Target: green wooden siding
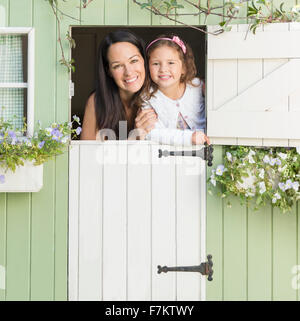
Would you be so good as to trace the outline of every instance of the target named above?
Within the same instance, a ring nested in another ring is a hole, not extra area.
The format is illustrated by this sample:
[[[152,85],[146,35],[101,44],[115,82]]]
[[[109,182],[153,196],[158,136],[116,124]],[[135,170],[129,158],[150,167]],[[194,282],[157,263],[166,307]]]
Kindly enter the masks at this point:
[[[292,266],[299,264],[299,212],[296,206],[292,213],[283,214],[269,206],[256,213],[241,205],[237,199],[231,198],[232,208],[226,207],[226,202],[215,195],[207,194],[207,253],[213,254],[214,268],[214,282],[207,282],[207,300],[299,300],[298,290],[292,289]],[[67,300],[68,214],[68,155],[66,154],[44,165],[44,188],[38,193],[0,193],[0,265],[6,267],[6,290],[0,289],[0,300]],[[50,122],[68,120],[70,111],[69,107],[68,88],[69,76],[64,67],[59,64],[60,54],[57,38],[57,28],[55,19],[47,2],[43,0],[0,0],[0,13],[5,12],[0,18],[0,26],[34,26],[36,30],[35,67],[35,120],[41,120],[46,127]],[[152,15],[146,10],[141,10],[130,0],[94,0],[87,9],[79,9],[80,0],[74,0],[60,3],[60,9],[81,21],[64,17],[62,24],[62,37],[71,25],[176,25],[167,19]],[[218,16],[212,16],[205,21],[203,17],[188,18],[186,22],[198,24],[216,24],[219,20]],[[215,146],[215,163],[222,163],[223,146]],[[285,1],[286,5],[294,5],[296,1]],[[68,56],[67,43],[63,42]],[[216,0],[215,4],[224,2]],[[275,0],[276,5],[282,1]],[[208,168],[208,176],[212,169]]]

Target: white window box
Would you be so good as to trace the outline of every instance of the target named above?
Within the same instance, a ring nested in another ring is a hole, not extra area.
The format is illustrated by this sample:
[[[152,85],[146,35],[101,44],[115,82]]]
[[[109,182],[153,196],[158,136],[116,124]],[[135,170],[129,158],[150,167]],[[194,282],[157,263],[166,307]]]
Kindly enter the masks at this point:
[[[24,162],[24,166],[17,166],[15,173],[9,170],[5,173],[4,169],[0,168],[0,175],[5,175],[5,182],[0,185],[0,192],[36,192],[40,191],[43,185],[43,164],[36,166],[31,162]]]

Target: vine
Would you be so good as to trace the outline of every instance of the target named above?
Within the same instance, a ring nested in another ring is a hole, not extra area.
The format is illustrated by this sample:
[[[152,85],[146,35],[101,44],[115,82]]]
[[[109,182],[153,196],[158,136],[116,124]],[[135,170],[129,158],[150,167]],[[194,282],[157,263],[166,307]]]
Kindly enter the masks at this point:
[[[209,188],[209,194],[218,185],[222,186],[221,198],[225,198],[232,194],[240,197],[242,204],[246,202],[248,206],[253,204],[255,210],[268,203],[279,208],[283,212],[291,211],[293,206],[300,198],[300,148],[284,148],[280,147],[272,148],[259,148],[243,146],[226,146],[225,149],[226,156],[224,157],[223,164],[219,164],[212,170],[212,174],[208,180],[214,188]],[[229,207],[231,202],[228,202]]]
[[[58,41],[61,54],[61,59],[59,60],[60,64],[65,66],[68,70],[70,72],[74,72],[75,70],[74,61],[75,63],[74,59],[68,60],[65,55],[62,42],[61,33],[61,20],[64,16],[73,19],[77,21],[81,21],[79,20],[74,17],[67,14],[61,10],[59,9],[58,0],[46,0],[49,4],[57,22],[58,36],[57,42]],[[65,37],[68,42],[71,49],[75,48],[76,44],[74,39],[73,39],[70,34],[68,30],[65,36]],[[82,0],[82,8],[86,8],[93,0]],[[62,0],[61,1],[65,2],[68,0]]]
[[[300,5],[295,5],[289,10],[285,10],[283,1],[278,8],[274,6],[272,1],[264,0],[227,0],[224,4],[214,5],[212,0],[203,1],[197,0],[180,0],[180,4],[178,0],[131,0],[142,9],[148,10],[154,15],[163,17],[171,21],[197,30],[204,33],[210,33],[201,28],[187,23],[182,20],[183,17],[192,16],[204,16],[204,25],[209,16],[216,16],[220,18],[221,22],[219,23],[220,29],[213,32],[212,34],[217,35],[226,31],[231,31],[230,23],[237,19],[245,23],[249,23],[249,29],[254,33],[259,26],[270,23],[279,22],[289,22],[300,21]],[[59,9],[59,2],[66,2],[69,0],[44,0],[48,2],[55,17],[57,22],[58,34],[58,41],[61,54],[60,64],[65,65],[69,72],[75,71],[74,63],[74,59],[68,60],[65,55],[62,42],[61,29],[61,20],[64,16],[75,20],[80,21]],[[65,38],[68,41],[70,48],[75,48],[75,42],[67,31]],[[82,3],[81,8],[85,9],[93,0],[81,0]],[[187,10],[183,13],[180,9],[186,9],[186,5],[193,9],[193,12]]]
[[[142,9],[145,9],[156,15],[163,17],[173,22],[193,28],[205,33],[209,33],[209,32],[183,22],[182,17],[191,16],[204,16],[204,25],[209,15],[210,16],[218,16],[222,21],[218,24],[221,28],[213,33],[212,34],[216,35],[226,31],[230,31],[231,29],[230,23],[235,20],[243,21],[250,24],[250,30],[254,33],[259,26],[270,23],[281,22],[289,22],[300,21],[300,5],[293,6],[289,11],[285,10],[283,1],[278,8],[274,6],[272,1],[264,0],[230,0],[221,5],[213,5],[211,0],[207,0],[203,6],[202,2],[204,1],[181,0],[180,3],[176,0],[147,0],[147,2],[143,2],[143,0],[131,0]],[[181,13],[181,9],[185,9],[184,5],[188,5],[194,9],[193,12],[187,12]]]

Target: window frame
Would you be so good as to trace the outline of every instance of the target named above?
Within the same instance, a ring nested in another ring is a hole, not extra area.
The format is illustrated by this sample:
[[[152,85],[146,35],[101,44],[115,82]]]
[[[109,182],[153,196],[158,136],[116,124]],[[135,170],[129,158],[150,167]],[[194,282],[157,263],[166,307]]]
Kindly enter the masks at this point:
[[[35,51],[35,32],[34,28],[30,27],[0,27],[0,36],[5,35],[27,35],[27,83],[6,83],[0,82],[0,88],[22,88],[27,89],[27,113],[26,117],[27,123],[27,130],[26,135],[32,138],[34,131],[34,73]]]

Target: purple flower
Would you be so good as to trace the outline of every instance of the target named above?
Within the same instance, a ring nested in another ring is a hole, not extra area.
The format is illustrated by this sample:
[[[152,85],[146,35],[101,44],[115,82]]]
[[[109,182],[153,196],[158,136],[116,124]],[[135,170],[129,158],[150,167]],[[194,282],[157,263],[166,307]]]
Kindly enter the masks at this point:
[[[16,135],[14,131],[8,131],[8,135],[13,139],[16,139]]]
[[[76,130],[76,134],[79,135],[80,135],[80,134],[82,130],[82,128],[81,127],[77,127]]]
[[[38,144],[38,148],[40,149],[44,146],[45,142],[46,141],[43,141]]]
[[[58,141],[61,136],[62,138],[63,134],[57,129],[59,128],[54,128],[51,133],[52,137],[52,140],[54,140]]]
[[[4,175],[0,175],[0,184],[4,184],[5,182],[5,176]]]

